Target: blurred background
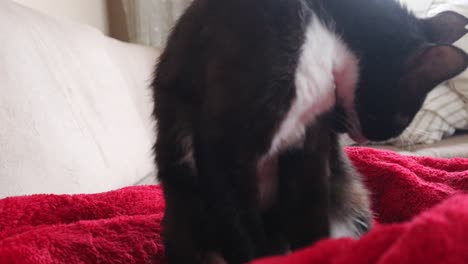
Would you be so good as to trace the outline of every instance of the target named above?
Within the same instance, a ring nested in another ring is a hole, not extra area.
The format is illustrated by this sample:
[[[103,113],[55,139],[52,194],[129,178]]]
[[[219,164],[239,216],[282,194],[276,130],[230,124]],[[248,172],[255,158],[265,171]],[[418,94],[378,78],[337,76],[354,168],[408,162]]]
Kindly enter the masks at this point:
[[[107,35],[120,40],[133,42],[146,45],[150,45],[159,48],[163,47],[168,33],[173,24],[192,0],[65,0],[15,0],[16,2],[54,16],[73,20],[77,22],[88,24],[97,28]],[[439,0],[399,0],[406,4],[411,9],[420,15],[425,14],[429,7]]]
[[[18,3],[57,17],[72,20],[81,23],[87,24],[97,28],[107,35],[123,41],[129,41],[141,44],[149,45],[160,48],[164,45],[167,34],[175,21],[191,1],[189,0],[65,0],[16,0]]]

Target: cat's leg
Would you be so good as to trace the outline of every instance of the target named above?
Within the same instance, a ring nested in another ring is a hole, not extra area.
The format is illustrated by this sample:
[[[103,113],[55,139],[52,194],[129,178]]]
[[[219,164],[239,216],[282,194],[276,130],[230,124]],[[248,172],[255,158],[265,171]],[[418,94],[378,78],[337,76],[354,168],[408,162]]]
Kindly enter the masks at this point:
[[[330,190],[330,210],[331,232],[331,237],[359,237],[370,229],[372,225],[372,215],[370,207],[369,193],[363,183],[361,176],[354,168],[342,150],[335,137],[335,148],[332,150],[330,160],[331,175]]]
[[[217,227],[214,212],[207,209],[205,198],[202,194],[203,188],[199,176],[194,155],[192,113],[191,109],[177,98],[169,96],[165,93],[159,93],[160,100],[158,104],[158,134],[155,149],[155,155],[158,172],[158,176],[163,188],[166,206],[162,224],[162,235],[167,259],[169,264],[222,264],[219,257],[221,249],[217,244]]]
[[[260,213],[256,205],[254,187],[255,175],[251,175],[248,169],[235,162],[235,169],[226,161],[237,161],[241,164],[249,164],[250,160],[244,160],[247,154],[240,158],[233,158],[230,153],[236,153],[234,148],[223,149],[224,154],[223,158],[213,158],[209,152],[217,150],[216,144],[212,142],[201,147],[201,152],[209,151],[203,154],[196,151],[188,150],[185,138],[181,136],[168,135],[160,130],[157,147],[157,156],[159,169],[158,174],[164,189],[166,204],[165,214],[162,225],[162,231],[167,259],[170,264],[226,264],[239,264],[250,260],[260,255],[261,247],[264,242]],[[197,154],[203,156],[199,161],[194,159]],[[187,149],[187,151],[178,151],[178,149]]]
[[[219,239],[220,226],[217,222],[217,214],[205,206],[205,202],[196,191],[184,188],[180,189],[178,188],[176,192],[166,195],[166,212],[163,221],[163,236],[166,256],[169,264],[183,264],[187,263],[200,264],[227,264],[221,252],[222,250],[218,243]]]
[[[162,231],[163,241],[165,248],[165,254],[169,264],[182,264],[186,263],[205,264],[216,264],[206,261],[207,245],[205,241],[210,239],[210,233],[205,234],[206,238],[204,242],[200,236],[203,230],[207,230],[201,226],[196,226],[194,222],[200,222],[200,217],[203,213],[201,210],[197,212],[196,199],[190,195],[183,195],[171,194],[165,196],[170,198],[166,198],[166,210],[162,225]],[[208,218],[208,215],[202,215]]]
[[[174,214],[164,218],[163,230],[165,250],[166,256],[169,264],[181,264],[185,263],[202,264],[228,264],[222,255],[221,250],[214,240],[217,237],[214,230],[218,229],[213,225],[208,225],[209,221],[203,221],[202,218],[215,219],[208,213],[203,211],[203,215],[199,215],[195,217],[189,216],[191,218],[180,218],[185,215],[179,214]],[[191,211],[192,201],[186,200],[187,211]],[[194,223],[194,219],[198,220]]]
[[[290,246],[292,250],[298,249],[307,246],[320,239],[329,235],[329,190],[328,183],[329,179],[328,162],[328,152],[329,146],[328,135],[329,131],[323,127],[319,120],[315,125],[307,130],[305,140],[303,146],[297,149],[288,151],[280,155],[280,198],[282,205],[287,233]]]
[[[289,245],[288,238],[286,234],[286,228],[282,208],[279,203],[275,202],[270,208],[263,212],[263,219],[267,242],[265,255],[279,255],[287,253],[289,249]]]
[[[256,149],[258,145],[252,137],[256,132],[247,133],[238,129],[243,125],[227,118],[218,119],[211,116],[216,111],[209,111],[207,121],[203,123],[202,128],[195,141],[195,153],[202,191],[207,208],[213,216],[214,221],[213,225],[217,228],[217,239],[221,252],[227,263],[232,264],[244,263],[260,256],[264,255],[266,239],[258,199],[258,191],[256,172],[256,158],[258,151]],[[224,120],[218,122],[214,120]]]
[[[205,261],[205,256],[209,246],[209,241],[214,240],[213,234],[208,232],[207,225],[205,219],[211,219],[204,209],[202,197],[200,197],[197,179],[197,173],[193,165],[194,164],[193,157],[190,150],[191,146],[187,146],[186,142],[190,140],[190,134],[179,130],[175,133],[170,133],[173,129],[174,124],[167,124],[165,118],[161,118],[156,148],[156,155],[158,170],[158,177],[163,187],[166,206],[162,224],[162,232],[163,242],[167,259],[169,264],[183,264],[187,263],[202,264],[216,264]]]

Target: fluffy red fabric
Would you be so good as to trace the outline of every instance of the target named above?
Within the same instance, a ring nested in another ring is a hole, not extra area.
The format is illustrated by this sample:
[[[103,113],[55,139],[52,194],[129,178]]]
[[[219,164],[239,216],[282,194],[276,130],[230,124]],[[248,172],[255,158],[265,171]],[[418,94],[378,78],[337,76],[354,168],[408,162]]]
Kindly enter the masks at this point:
[[[336,240],[324,240],[310,247],[285,256],[256,260],[254,264],[358,263],[397,263],[401,264],[430,263],[468,263],[468,195],[463,193],[468,191],[468,159],[441,159],[400,156],[394,153],[364,148],[349,148],[348,153],[353,162],[364,176],[367,184],[372,191],[373,208],[379,223],[372,231],[359,240],[344,239]],[[164,263],[164,251],[161,244],[160,225],[164,204],[161,190],[157,185],[127,188],[106,193],[87,195],[40,195],[0,199],[0,263],[149,263]]]

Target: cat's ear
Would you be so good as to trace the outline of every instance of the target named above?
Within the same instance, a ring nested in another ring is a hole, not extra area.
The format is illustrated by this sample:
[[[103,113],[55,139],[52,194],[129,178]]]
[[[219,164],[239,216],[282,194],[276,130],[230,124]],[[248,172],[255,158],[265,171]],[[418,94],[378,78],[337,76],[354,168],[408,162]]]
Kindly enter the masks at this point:
[[[401,81],[402,85],[406,86],[406,90],[415,95],[425,94],[439,84],[454,77],[464,71],[468,66],[468,55],[463,50],[451,45],[427,45],[414,55],[408,59],[405,69],[405,74]]]
[[[446,11],[440,13],[433,17],[429,18],[423,20],[425,30],[428,37],[432,43],[445,44],[451,44],[459,39],[468,32],[467,25],[468,27],[468,18],[462,15],[452,11]]]

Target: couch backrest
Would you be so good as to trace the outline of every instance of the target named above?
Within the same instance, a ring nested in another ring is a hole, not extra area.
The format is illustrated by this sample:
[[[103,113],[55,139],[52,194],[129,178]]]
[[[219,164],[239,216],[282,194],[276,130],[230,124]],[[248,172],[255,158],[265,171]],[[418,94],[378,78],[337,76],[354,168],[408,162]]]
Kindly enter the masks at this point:
[[[154,170],[151,148],[154,140],[153,127],[150,116],[152,105],[148,86],[158,54],[157,50],[119,42],[106,37],[91,27],[49,17],[6,0],[1,0],[0,6],[0,197],[37,193],[87,193],[104,191],[134,184]]]

